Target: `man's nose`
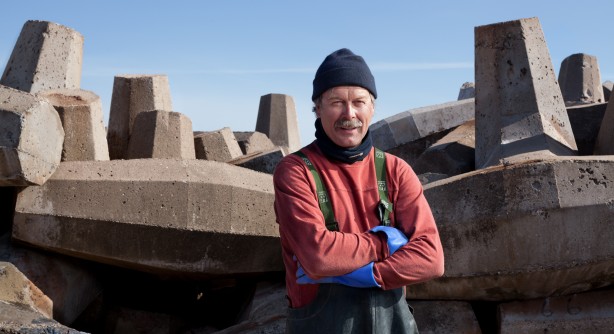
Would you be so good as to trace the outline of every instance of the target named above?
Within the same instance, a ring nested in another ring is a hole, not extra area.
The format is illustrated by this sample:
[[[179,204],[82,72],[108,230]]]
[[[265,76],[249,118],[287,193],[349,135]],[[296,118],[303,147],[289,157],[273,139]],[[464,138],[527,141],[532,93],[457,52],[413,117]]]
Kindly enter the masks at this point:
[[[356,114],[356,110],[352,104],[350,103],[346,104],[345,103],[342,115],[350,119],[355,118]]]

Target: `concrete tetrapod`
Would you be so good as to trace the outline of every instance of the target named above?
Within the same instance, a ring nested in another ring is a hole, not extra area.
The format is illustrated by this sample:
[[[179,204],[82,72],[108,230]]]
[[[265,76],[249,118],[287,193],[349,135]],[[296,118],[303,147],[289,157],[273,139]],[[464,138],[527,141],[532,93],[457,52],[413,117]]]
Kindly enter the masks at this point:
[[[273,211],[273,191],[272,176],[219,162],[202,160],[136,159],[127,160],[64,162],[43,187],[26,187],[18,196],[14,218],[13,239],[39,247],[77,257],[148,272],[193,277],[216,275],[271,272],[283,270],[278,230]]]
[[[555,158],[484,169],[433,182],[425,186],[425,194],[432,208],[440,233],[446,258],[445,273],[442,278],[408,287],[408,299],[427,299],[490,300],[494,301],[537,298],[581,292],[614,283],[614,231],[611,227],[614,220],[614,156],[600,157]]]

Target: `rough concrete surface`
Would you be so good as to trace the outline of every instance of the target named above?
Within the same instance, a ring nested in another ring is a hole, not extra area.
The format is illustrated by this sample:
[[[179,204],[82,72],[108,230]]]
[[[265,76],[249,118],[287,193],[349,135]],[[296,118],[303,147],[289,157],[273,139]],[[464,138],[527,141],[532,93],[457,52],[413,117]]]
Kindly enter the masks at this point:
[[[498,310],[500,320],[499,333],[503,334],[514,333],[610,333],[614,326],[614,290],[603,290],[557,297],[525,301],[518,301],[500,304]]]
[[[446,256],[445,273],[442,278],[408,287],[409,297],[421,299],[500,300],[536,298],[580,292],[614,283],[614,243],[610,242],[614,235],[610,227],[613,221],[614,177],[614,157],[579,157],[574,159],[542,160],[507,166],[490,168],[455,176],[428,184],[425,188],[425,195],[430,204],[437,222]]]
[[[58,166],[60,162],[64,137],[64,132],[60,118],[56,110],[47,101],[31,94],[0,85],[0,186],[18,186],[41,185],[48,179]]]
[[[413,109],[397,114],[374,123],[369,127],[373,140],[373,145],[383,150],[388,150],[404,144],[409,143],[436,133],[451,129],[465,122],[474,118],[474,111],[475,103],[473,98],[467,99]]]
[[[125,159],[131,134],[133,129],[134,121],[140,112],[158,110],[173,111],[169,84],[167,75],[144,75],[132,74],[130,75],[115,75],[114,80],[108,124],[107,138],[109,146],[110,159]]]
[[[11,242],[9,232],[0,237],[0,261],[10,262],[53,302],[53,318],[64,324],[71,324],[102,291],[102,285],[91,265],[77,259],[53,254],[35,249],[20,246]]]
[[[13,238],[43,248],[78,257],[137,269],[193,275],[232,274],[278,271],[283,268],[277,226],[272,208],[273,202],[272,176],[219,162],[200,160],[143,159],[100,162],[64,162],[49,181],[41,187],[28,187],[18,195],[13,226]]]
[[[255,131],[263,133],[277,146],[287,147],[290,153],[300,149],[301,145],[298,127],[298,120],[294,101],[291,96],[282,94],[268,94],[261,97]]]
[[[56,89],[43,91],[37,94],[44,98],[52,104],[60,116],[65,133],[64,142],[62,152],[62,161],[76,161],[93,160],[100,161],[109,160],[108,144],[106,138],[106,132],[104,124],[102,107],[100,97],[90,91],[66,89]]]
[[[20,304],[8,303],[4,301],[0,300],[0,332],[8,334],[43,334],[52,333],[73,334],[84,333],[65,326],[52,319],[46,317],[30,308]]]
[[[531,18],[475,27],[475,71],[476,89],[475,108],[476,130],[475,161],[477,169],[500,164],[504,159],[529,153],[541,151],[541,155],[573,156],[577,154],[577,149],[559,86],[556,81],[549,53],[538,18]]]
[[[0,262],[0,300],[9,303],[23,304],[39,312],[48,318],[52,318],[53,314],[52,305],[52,301],[21,272],[12,264],[7,262]]]
[[[248,155],[254,153],[271,150],[277,147],[273,143],[266,135],[262,133],[257,131],[247,132],[239,132],[235,131],[234,134],[244,155]]]
[[[133,126],[139,130],[132,133],[130,137],[126,154],[126,159],[141,159],[145,158],[168,159],[195,159],[195,150],[191,120],[183,114],[177,112],[158,110],[140,112],[135,118]]]
[[[458,333],[473,334],[478,334],[482,333],[476,317],[472,308],[468,302],[456,301],[447,301],[425,300],[420,301],[412,300],[408,300],[408,304],[413,308],[413,314],[417,324],[419,332],[423,334],[454,334]]]
[[[597,57],[595,56],[582,53],[577,53],[567,57],[562,61],[559,73],[558,80],[564,101],[566,105],[601,103],[605,101]]]
[[[28,20],[23,27],[0,80],[0,84],[30,93],[36,93],[43,90],[64,88],[73,89],[79,89],[81,79],[84,38],[80,33],[70,28],[54,23],[46,21]]]
[[[225,162],[241,157],[243,154],[234,133],[233,133],[229,127],[226,127],[217,131],[206,132],[202,132],[194,135],[194,143],[197,159],[211,160]]]
[[[281,147],[279,147],[275,149],[243,156],[233,160],[227,162],[235,165],[245,168],[256,171],[273,175],[276,166],[282,158],[286,155]]]

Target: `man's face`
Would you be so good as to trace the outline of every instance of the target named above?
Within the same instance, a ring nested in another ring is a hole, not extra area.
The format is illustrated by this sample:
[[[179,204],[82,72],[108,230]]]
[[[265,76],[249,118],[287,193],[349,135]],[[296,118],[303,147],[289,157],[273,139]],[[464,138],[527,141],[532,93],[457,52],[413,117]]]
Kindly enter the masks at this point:
[[[369,91],[361,87],[353,86],[340,86],[329,89],[322,94],[320,104],[316,106],[316,116],[320,118],[324,130],[328,137],[336,144],[341,147],[348,148],[353,148],[359,145],[362,141],[367,132],[374,113],[374,105]]]

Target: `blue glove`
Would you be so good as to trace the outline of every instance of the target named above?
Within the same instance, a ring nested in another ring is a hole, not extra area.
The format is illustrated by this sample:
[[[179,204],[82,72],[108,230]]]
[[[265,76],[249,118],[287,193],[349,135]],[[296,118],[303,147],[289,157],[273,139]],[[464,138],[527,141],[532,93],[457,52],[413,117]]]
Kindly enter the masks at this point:
[[[297,272],[296,272],[298,284],[309,284],[332,283],[342,284],[348,286],[360,288],[381,287],[375,280],[373,273],[373,264],[375,263],[371,262],[366,265],[354,271],[344,275],[331,277],[326,277],[315,280],[308,277],[299,263]]]
[[[387,242],[389,250],[389,254],[391,255],[408,242],[408,238],[399,230],[393,227],[380,225],[373,228],[369,231],[374,233],[379,232],[384,232],[387,236]]]

